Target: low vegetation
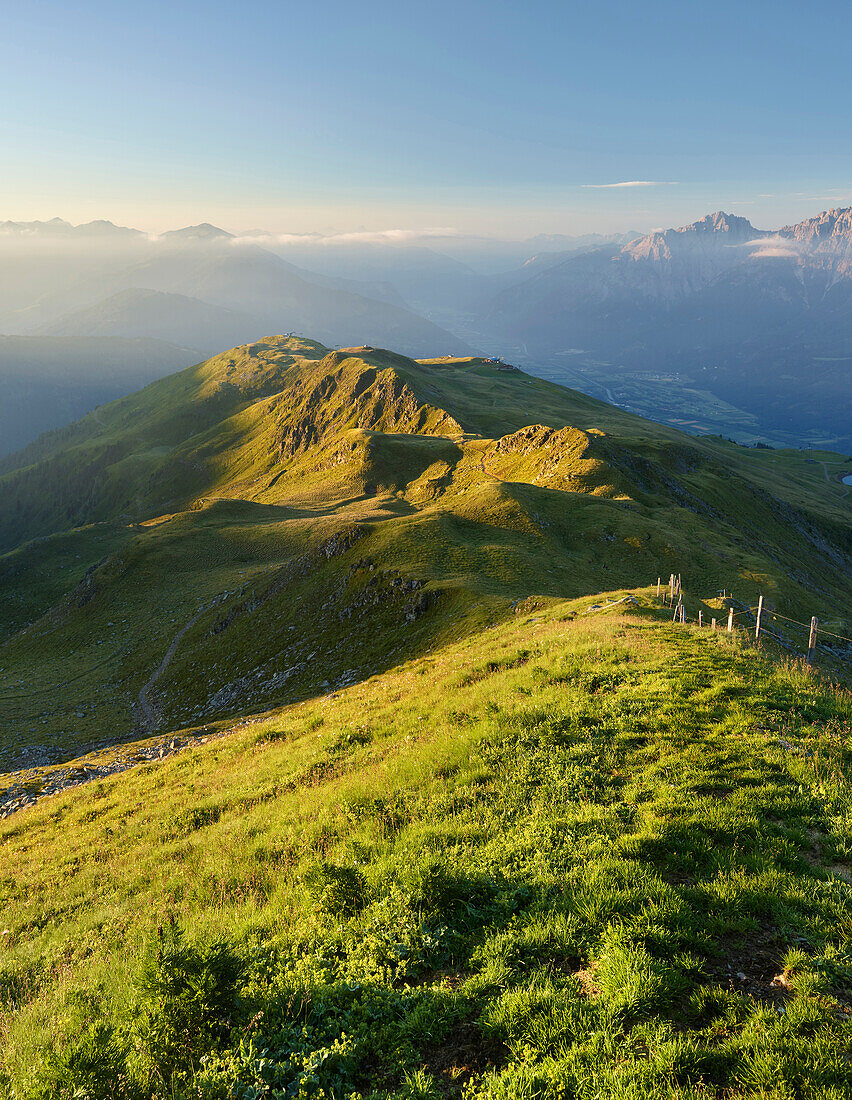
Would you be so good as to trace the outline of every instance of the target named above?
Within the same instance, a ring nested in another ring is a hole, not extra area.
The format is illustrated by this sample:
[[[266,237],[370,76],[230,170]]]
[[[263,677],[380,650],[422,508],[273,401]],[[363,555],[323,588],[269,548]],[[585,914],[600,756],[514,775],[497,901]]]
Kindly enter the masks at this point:
[[[848,660],[849,509],[831,457],[741,448],[720,439],[696,439],[479,358],[416,361],[371,347],[331,351],[308,340],[273,337],[233,350],[113,404],[0,463],[0,974],[0,1085],[13,1100],[398,1100],[460,1098],[837,1100],[852,1096],[852,851],[848,692],[834,684]],[[648,584],[682,572],[689,618],[725,619],[733,588],[740,627],[762,593],[765,642],[673,622]],[[820,616],[819,672],[786,660],[813,615]]]
[[[850,1096],[852,953],[850,696],[801,666],[780,664],[734,638],[668,623],[646,591],[635,606],[588,613],[589,600],[523,607],[511,620],[324,697],[268,713],[220,740],[38,803],[0,824],[2,922],[0,1047],[6,1092],[13,1098],[335,1098],[520,1097],[823,1100]]]

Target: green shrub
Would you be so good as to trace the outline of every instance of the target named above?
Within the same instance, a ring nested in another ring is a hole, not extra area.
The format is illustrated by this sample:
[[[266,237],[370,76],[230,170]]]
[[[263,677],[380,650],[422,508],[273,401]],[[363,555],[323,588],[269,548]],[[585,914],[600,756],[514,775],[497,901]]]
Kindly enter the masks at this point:
[[[460,872],[450,864],[446,857],[440,854],[429,854],[402,868],[396,873],[399,884],[409,895],[412,906],[428,918],[445,922],[452,916],[466,913],[473,914],[487,907],[496,892],[495,884],[489,880],[473,877]]]
[[[193,1081],[193,1096],[214,1097],[227,1097],[231,1100],[257,1100],[268,1097],[293,1097],[299,1100],[334,1100],[351,1095],[351,1078],[354,1066],[355,1042],[345,1034],[323,1046],[311,1028],[290,1027],[269,1038],[244,1040],[237,1050],[205,1058],[203,1067]]]
[[[308,869],[304,876],[304,882],[308,892],[320,910],[337,917],[351,917],[362,909],[366,901],[366,888],[363,874],[356,867],[340,866],[325,862],[319,862]]]
[[[171,821],[172,831],[175,836],[184,836],[217,822],[221,814],[221,808],[213,806],[205,807],[192,807],[181,811],[174,816]]]
[[[184,1075],[190,1075],[199,1064],[202,1056],[216,1049],[230,1037],[232,1017],[236,1006],[239,982],[244,970],[244,963],[227,943],[216,941],[196,946],[185,943],[180,926],[171,921],[165,930],[158,930],[157,948],[144,962],[138,983],[138,999],[136,1028],[144,1063],[169,1085]]]

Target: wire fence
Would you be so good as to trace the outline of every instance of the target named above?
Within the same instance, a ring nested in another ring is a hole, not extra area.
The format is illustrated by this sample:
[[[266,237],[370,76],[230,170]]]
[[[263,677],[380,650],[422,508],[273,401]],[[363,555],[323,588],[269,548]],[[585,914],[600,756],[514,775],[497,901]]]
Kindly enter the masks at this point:
[[[721,609],[727,611],[727,621],[723,620],[721,628],[731,633],[735,625],[753,627],[756,640],[764,636],[772,639],[784,648],[796,652],[803,647],[784,635],[778,621],[806,632],[808,636],[806,651],[808,663],[814,663],[819,639],[830,638],[852,647],[852,637],[822,627],[815,615],[808,624],[766,607],[762,594],[757,605],[734,610],[733,597],[724,590],[719,597],[732,603]],[[671,574],[668,583],[664,586],[661,578],[657,578],[657,597],[674,609],[673,622],[686,623],[687,619],[683,598],[682,580],[679,574]],[[828,648],[834,657],[847,661],[849,655],[837,653],[837,646],[829,644]],[[699,625],[704,625],[704,612],[699,612],[697,619]],[[712,627],[719,629],[715,617],[711,622]],[[770,628],[770,623],[775,626],[774,630]]]
[[[775,618],[781,619],[789,623],[803,627],[805,629],[810,629],[810,624],[806,624],[790,618],[779,613],[780,612],[766,610],[765,613],[771,615]],[[841,635],[828,630],[823,627],[819,627],[819,633],[828,635],[848,643],[852,643],[852,638]]]

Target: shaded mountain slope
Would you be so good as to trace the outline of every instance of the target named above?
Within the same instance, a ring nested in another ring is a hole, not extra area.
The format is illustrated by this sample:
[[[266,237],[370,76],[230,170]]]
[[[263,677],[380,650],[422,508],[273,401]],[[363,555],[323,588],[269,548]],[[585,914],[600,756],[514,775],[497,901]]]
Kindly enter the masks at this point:
[[[45,327],[45,334],[57,337],[119,337],[132,338],[149,337],[210,353],[248,341],[256,336],[259,321],[250,314],[212,305],[181,294],[136,288],[131,288],[119,292],[100,302],[69,314]]]
[[[151,258],[131,266],[113,277],[110,284],[124,289],[143,288],[199,300],[209,307],[215,307],[253,320],[251,339],[259,339],[265,332],[290,330],[314,334],[328,344],[345,343],[361,340],[398,347],[408,353],[423,354],[437,347],[448,352],[462,354],[471,351],[464,342],[415,313],[389,301],[377,301],[348,289],[311,281],[309,274],[256,245],[233,245],[216,237],[188,238],[155,250]],[[199,306],[187,303],[185,324],[191,324]],[[170,300],[170,307],[173,312],[177,302]]]
[[[465,264],[433,249],[410,243],[324,243],[291,243],[269,246],[285,259],[312,273],[355,280],[385,283],[394,288],[411,308],[428,315],[449,316],[478,304],[490,291],[490,283],[487,277],[477,273]]]
[[[196,350],[155,339],[100,334],[91,336],[0,336],[0,457],[21,448],[42,433],[82,417],[96,407],[133,391],[153,380],[185,367],[200,358]]]

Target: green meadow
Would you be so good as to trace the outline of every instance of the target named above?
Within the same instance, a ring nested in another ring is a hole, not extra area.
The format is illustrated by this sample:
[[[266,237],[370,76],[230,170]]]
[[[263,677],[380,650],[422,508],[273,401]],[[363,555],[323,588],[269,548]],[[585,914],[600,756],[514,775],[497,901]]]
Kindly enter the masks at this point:
[[[849,656],[850,527],[843,455],[745,448],[720,438],[690,437],[539,379],[474,358],[414,361],[373,347],[331,351],[309,340],[274,337],[223,354],[101,409],[0,462],[0,938],[0,1090],[12,1100],[641,1100],[837,1100],[852,1096],[852,884]],[[654,582],[682,574],[688,624],[674,624]],[[802,664],[802,628],[816,614],[821,622],[817,668]],[[756,647],[748,611],[764,595],[764,640]],[[731,605],[738,611],[734,633],[694,625],[699,613],[724,625]],[[111,776],[96,772],[133,759],[137,764]]]
[[[553,603],[321,698],[275,710],[207,745],[46,800],[0,824],[2,859],[2,1063],[6,1090],[12,1097],[492,1097],[833,1099],[850,1096],[852,953],[850,695],[801,665],[780,663],[739,638],[670,624],[648,591],[636,605],[589,613],[590,600]]]
[[[748,607],[763,593],[768,607],[804,623],[815,613],[825,628],[848,637],[850,546],[846,487],[825,472],[842,457],[747,449],[717,438],[692,438],[518,371],[499,371],[479,359],[414,361],[380,349],[330,351],[310,341],[273,337],[216,357],[103,408],[0,462],[0,771],[54,763],[118,740],[255,713],[367,677],[510,616],[520,600],[575,598],[683,572],[691,616],[716,614],[715,595],[725,589]],[[789,645],[800,653],[807,638],[782,626]],[[824,650],[823,664],[842,672],[842,655]]]

